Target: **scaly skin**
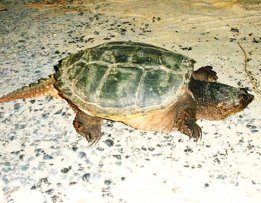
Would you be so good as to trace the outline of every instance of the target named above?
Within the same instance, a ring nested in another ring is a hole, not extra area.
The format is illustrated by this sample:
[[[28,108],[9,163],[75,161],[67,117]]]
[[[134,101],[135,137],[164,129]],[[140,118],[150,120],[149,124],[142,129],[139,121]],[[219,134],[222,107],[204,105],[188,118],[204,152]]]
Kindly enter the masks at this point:
[[[53,85],[56,81],[53,75],[50,75],[50,77],[45,79],[41,79],[37,82],[39,83],[34,83],[28,86],[25,86],[20,89],[14,91],[0,98],[0,103],[12,101],[18,99],[32,98],[42,96],[46,96],[48,95],[57,97],[58,96],[58,92],[54,86]]]
[[[254,96],[248,93],[246,88],[237,88],[224,84],[215,82],[211,82],[196,80],[192,79],[189,85],[189,88],[193,94],[197,108],[197,116],[196,114],[197,119],[219,120],[227,117],[238,112],[243,110],[245,108],[251,103],[254,98]]]

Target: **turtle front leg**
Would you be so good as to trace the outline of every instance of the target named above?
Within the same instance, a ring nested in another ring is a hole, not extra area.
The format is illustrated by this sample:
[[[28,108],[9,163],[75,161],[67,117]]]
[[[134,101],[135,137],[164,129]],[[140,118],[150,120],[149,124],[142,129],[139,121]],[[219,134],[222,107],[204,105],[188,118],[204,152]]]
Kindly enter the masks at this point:
[[[90,144],[91,145],[97,142],[98,142],[102,135],[101,131],[101,127],[102,119],[99,119],[101,118],[91,116],[79,110],[76,114],[76,116],[73,122],[74,127],[77,132],[84,137],[85,137]]]
[[[214,71],[212,66],[205,66],[198,69],[199,70],[194,71],[192,75],[195,80],[199,80],[212,82],[216,82],[218,78],[217,75],[218,74]]]
[[[196,142],[197,141],[202,138],[202,133],[201,129],[196,123],[196,110],[197,110],[195,102],[191,96],[187,93],[185,93],[178,101],[175,108],[175,125],[178,130],[182,133],[189,136],[190,138],[194,138]]]

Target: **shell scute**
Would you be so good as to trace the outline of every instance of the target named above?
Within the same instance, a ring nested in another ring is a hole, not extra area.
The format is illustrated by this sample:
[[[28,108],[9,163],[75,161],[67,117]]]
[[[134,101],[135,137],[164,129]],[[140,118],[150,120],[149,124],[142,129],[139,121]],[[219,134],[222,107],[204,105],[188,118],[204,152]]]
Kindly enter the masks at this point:
[[[141,107],[145,107],[149,105],[159,105],[163,103],[167,96],[168,98],[169,96],[168,92],[171,90],[176,93],[178,86],[173,85],[173,84],[182,82],[182,76],[178,75],[174,75],[170,73],[168,73],[162,70],[154,70],[152,71],[147,71],[145,75],[144,76],[143,82],[141,85],[140,90],[141,90],[138,96],[138,101],[137,105]]]
[[[126,106],[135,104],[136,98],[137,90],[139,86],[139,82],[141,78],[142,73],[142,69],[131,67],[126,66],[126,67],[117,66],[112,69],[105,82],[101,90],[100,99],[100,104],[105,107],[107,107],[122,108]]]
[[[62,63],[66,62],[66,64],[62,64],[68,67],[78,61],[82,59],[81,58],[84,53],[84,51],[79,51],[78,53],[71,55],[67,58],[69,60],[66,60]]]
[[[153,66],[157,65],[161,65],[160,61],[160,57],[162,53],[159,50],[148,48],[139,47],[133,54],[132,58],[132,62],[135,64],[146,65],[153,65]]]
[[[74,80],[80,73],[82,71],[84,70],[82,69],[85,69],[87,64],[85,63],[87,62],[80,61],[78,62],[77,62],[69,67],[67,71],[68,75],[68,79],[70,80]]]
[[[100,85],[102,79],[106,72],[108,68],[108,66],[95,64],[88,64],[83,68],[81,72],[75,80],[74,89],[74,90],[78,95],[86,101],[94,102],[97,101],[96,97],[99,85]]]

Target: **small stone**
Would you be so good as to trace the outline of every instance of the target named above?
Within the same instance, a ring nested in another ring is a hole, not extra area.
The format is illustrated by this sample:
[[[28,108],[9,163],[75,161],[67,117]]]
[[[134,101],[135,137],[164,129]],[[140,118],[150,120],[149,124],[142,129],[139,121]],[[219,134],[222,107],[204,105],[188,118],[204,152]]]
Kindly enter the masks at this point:
[[[119,160],[121,160],[121,155],[113,155],[113,157]]]
[[[53,157],[47,154],[46,153],[43,157],[44,160],[49,160],[53,159]]]
[[[112,181],[110,180],[105,180],[104,183],[106,185],[111,185]]]
[[[55,115],[60,114],[61,114],[62,110],[61,108],[60,110],[59,110],[54,113]]]
[[[78,147],[76,146],[72,146],[72,150],[75,151],[77,151]]]
[[[238,34],[239,30],[236,28],[231,28],[230,31],[233,32],[237,32]]]
[[[71,165],[70,167],[61,169],[61,172],[64,173],[69,173],[67,172],[71,169]]]
[[[20,106],[20,104],[19,103],[15,103],[14,105],[14,109],[17,110],[19,110]]]
[[[20,124],[15,124],[15,128],[16,130],[19,129],[23,129],[27,126],[26,125]]]
[[[84,158],[86,155],[86,153],[84,152],[79,152],[78,155],[79,158]]]
[[[50,194],[52,194],[54,190],[55,189],[50,189],[46,191],[45,192],[45,193]]]
[[[88,182],[90,179],[91,174],[90,173],[86,173],[82,176],[82,180],[86,182]]]
[[[31,99],[29,102],[32,104],[34,104],[35,103],[35,99]]]
[[[110,139],[105,140],[104,142],[108,147],[112,147],[114,145],[114,141]]]

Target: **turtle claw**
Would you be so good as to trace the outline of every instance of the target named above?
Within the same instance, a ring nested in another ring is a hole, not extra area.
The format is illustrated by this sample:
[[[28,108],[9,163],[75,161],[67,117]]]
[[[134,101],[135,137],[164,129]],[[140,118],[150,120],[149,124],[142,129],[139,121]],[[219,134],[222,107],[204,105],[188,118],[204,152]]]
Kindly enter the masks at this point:
[[[197,141],[201,140],[202,136],[202,132],[201,128],[194,122],[192,121],[187,121],[184,127],[181,131],[183,133],[189,136],[190,140],[192,137],[196,143]]]
[[[87,115],[87,114],[80,112],[78,112],[75,118],[73,123],[74,125],[74,127],[78,133],[84,137],[90,144],[89,146],[91,146],[99,141],[102,135],[101,130],[101,119]]]
[[[198,69],[199,70],[194,71],[193,76],[196,80],[202,80],[212,82],[216,82],[218,78],[217,73],[214,71],[212,66],[205,66]]]
[[[97,129],[90,130],[89,134],[88,132],[88,138],[86,135],[85,137],[89,144],[89,146],[92,146],[96,144],[97,142],[98,144],[98,142],[102,136],[101,130],[96,128]]]
[[[190,139],[193,138],[194,138],[195,143],[196,142],[202,139],[202,131],[200,127],[199,127],[195,122],[194,125],[190,127],[190,132],[192,132],[188,135]]]

